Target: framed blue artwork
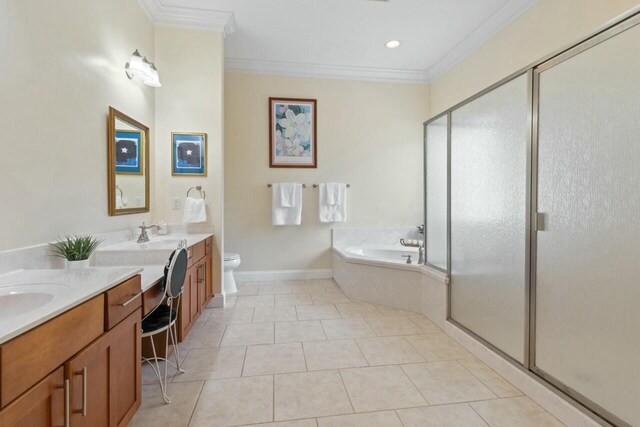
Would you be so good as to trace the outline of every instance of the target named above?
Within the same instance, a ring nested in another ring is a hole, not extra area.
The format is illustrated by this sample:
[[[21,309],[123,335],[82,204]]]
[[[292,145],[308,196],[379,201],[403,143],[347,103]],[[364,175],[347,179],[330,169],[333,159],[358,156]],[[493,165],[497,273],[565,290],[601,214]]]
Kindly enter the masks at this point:
[[[207,176],[207,171],[206,155],[207,147],[207,133],[186,133],[172,132],[172,176]]]
[[[142,135],[141,131],[129,130],[116,130],[115,135],[115,170],[117,174],[126,174],[143,175],[142,158]]]

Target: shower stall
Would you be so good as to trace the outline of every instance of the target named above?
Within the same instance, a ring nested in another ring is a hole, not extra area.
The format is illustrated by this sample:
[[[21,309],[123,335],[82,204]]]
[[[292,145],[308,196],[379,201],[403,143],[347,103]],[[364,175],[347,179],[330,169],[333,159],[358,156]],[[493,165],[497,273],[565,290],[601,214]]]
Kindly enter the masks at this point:
[[[450,275],[448,318],[514,363],[590,410],[600,421],[623,426],[640,426],[640,54],[640,14],[636,13],[624,17],[573,46],[527,67],[425,123],[425,200],[426,264]]]

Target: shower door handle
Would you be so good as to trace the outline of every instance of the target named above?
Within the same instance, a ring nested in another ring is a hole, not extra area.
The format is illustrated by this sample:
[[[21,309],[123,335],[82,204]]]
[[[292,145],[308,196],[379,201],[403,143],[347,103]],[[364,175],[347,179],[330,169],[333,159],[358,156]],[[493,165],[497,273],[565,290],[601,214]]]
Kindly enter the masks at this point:
[[[538,212],[537,214],[536,212],[536,231],[546,231],[547,229],[547,214]]]

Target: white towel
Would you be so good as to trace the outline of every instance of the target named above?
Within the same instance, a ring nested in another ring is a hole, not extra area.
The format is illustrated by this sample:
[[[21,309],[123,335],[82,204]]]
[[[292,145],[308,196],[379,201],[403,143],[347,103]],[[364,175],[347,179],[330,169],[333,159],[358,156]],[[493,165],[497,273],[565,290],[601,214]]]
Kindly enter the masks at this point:
[[[283,207],[296,207],[302,188],[301,184],[291,183],[279,183],[280,193],[280,205]]]
[[[198,199],[190,197],[187,197],[184,205],[183,222],[188,223],[201,223],[206,221],[206,207],[204,199]]]
[[[283,204],[283,193],[281,189],[282,184],[277,183],[272,185],[272,221],[273,225],[301,225],[302,203],[302,184],[285,184],[294,186],[293,197],[290,199],[284,200],[284,203],[294,205],[290,207]]]
[[[347,219],[346,207],[347,199],[346,184],[342,183],[321,183],[319,186],[319,220],[324,223],[331,222],[345,222]]]

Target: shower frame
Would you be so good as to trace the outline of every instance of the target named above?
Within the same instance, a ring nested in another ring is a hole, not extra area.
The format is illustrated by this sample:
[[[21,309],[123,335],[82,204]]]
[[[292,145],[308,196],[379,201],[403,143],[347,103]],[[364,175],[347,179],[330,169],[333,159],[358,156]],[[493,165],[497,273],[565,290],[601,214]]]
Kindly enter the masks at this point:
[[[525,74],[528,80],[527,103],[529,107],[528,118],[526,181],[526,227],[525,270],[525,317],[524,364],[518,361],[493,344],[458,322],[451,318],[451,281],[447,288],[447,320],[491,349],[509,362],[553,391],[562,395],[579,410],[603,425],[630,426],[629,424],[536,366],[535,362],[536,328],[536,262],[538,219],[537,207],[538,139],[539,95],[541,73],[623,32],[640,24],[640,6],[637,6],[605,24],[585,37],[524,67],[433,117],[423,123],[424,161],[424,223],[427,224],[426,169],[427,165],[426,150],[428,124],[447,116],[447,243],[447,266],[446,271],[424,261],[427,266],[446,273],[451,277],[451,135],[453,112],[509,82]],[[425,229],[425,240],[429,238]]]

